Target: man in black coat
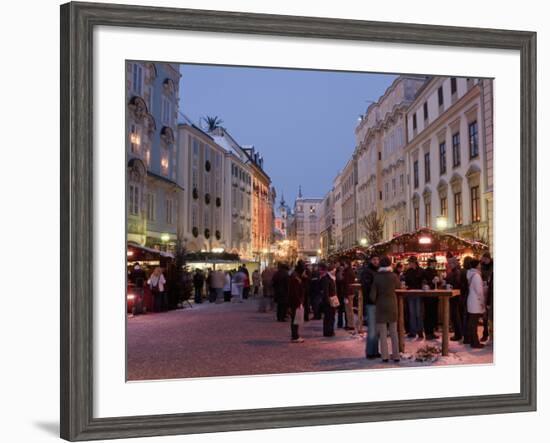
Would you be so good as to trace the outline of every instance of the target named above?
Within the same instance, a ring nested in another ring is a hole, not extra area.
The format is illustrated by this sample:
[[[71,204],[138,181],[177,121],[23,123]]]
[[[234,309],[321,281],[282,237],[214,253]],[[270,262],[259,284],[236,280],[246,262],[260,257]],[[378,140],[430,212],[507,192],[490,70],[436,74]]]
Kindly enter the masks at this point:
[[[439,337],[434,333],[438,323],[438,307],[439,303],[437,297],[426,297],[424,301],[425,315],[424,323],[427,340],[434,340]],[[435,289],[436,285],[434,279],[439,276],[435,267],[436,263],[436,259],[432,257],[428,259],[428,266],[424,271],[424,279],[430,288],[431,289]]]
[[[195,303],[202,303],[202,291],[204,284],[204,276],[201,270],[199,269],[198,268],[195,272],[193,279],[193,282],[195,293],[194,299]]]
[[[144,271],[138,263],[136,263],[133,270],[131,274],[131,280],[135,286],[135,295],[134,304],[132,312],[134,315],[143,314],[143,309],[144,287],[146,279],[146,275]]]
[[[369,257],[368,263],[364,263],[360,271],[360,281],[363,295],[364,317],[367,322],[366,359],[373,359],[379,357],[380,355],[378,351],[379,345],[378,335],[376,329],[376,307],[375,305],[369,296],[374,278],[377,273],[379,266],[379,256],[374,254]]]
[[[288,265],[283,263],[279,263],[277,272],[274,275],[272,279],[272,284],[274,291],[274,300],[277,305],[277,321],[282,322],[286,322],[289,304],[289,284],[290,278]]]
[[[493,291],[493,260],[489,252],[485,252],[482,256],[481,261],[481,267],[482,279],[487,286],[487,308],[483,316],[483,334],[480,340],[483,342],[488,340],[489,336],[489,321],[492,320],[492,313]]]
[[[463,335],[463,308],[464,306],[461,297],[451,297],[450,302],[450,317],[454,332],[454,336],[450,339],[453,341],[458,341],[462,339]],[[448,265],[449,265],[446,277],[446,283],[452,286],[453,289],[461,289],[461,272],[459,263],[457,258],[451,256],[448,260]]]
[[[423,331],[424,327],[423,316],[423,302],[421,297],[415,296],[407,296],[407,305],[409,312],[409,331],[408,338],[414,338],[417,334],[419,339],[423,339],[424,336]],[[410,256],[408,260],[408,267],[404,274],[405,284],[408,289],[422,289],[423,271],[418,265],[417,256]]]

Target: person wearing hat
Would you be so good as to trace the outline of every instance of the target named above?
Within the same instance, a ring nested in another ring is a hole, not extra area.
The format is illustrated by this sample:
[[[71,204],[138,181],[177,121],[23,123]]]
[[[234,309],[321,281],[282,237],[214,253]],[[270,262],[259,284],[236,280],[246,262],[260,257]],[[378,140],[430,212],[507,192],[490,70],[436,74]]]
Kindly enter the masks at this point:
[[[133,308],[133,314],[135,315],[143,313],[143,305],[144,287],[146,279],[146,275],[144,271],[138,262],[136,262],[131,275],[131,279],[135,286],[135,302]]]
[[[424,322],[426,337],[427,340],[436,340],[438,337],[435,333],[438,321],[438,313],[439,301],[437,297],[427,297],[424,301],[425,315]],[[429,287],[431,289],[435,289],[438,276],[436,268],[436,260],[434,257],[430,257],[427,262],[427,267],[424,271],[424,279]]]
[[[409,332],[408,337],[411,338],[418,336],[418,339],[423,339],[424,336],[423,331],[424,327],[423,320],[423,307],[422,298],[418,296],[407,296],[406,300],[409,313]],[[404,274],[405,283],[408,289],[422,289],[423,270],[418,266],[418,262],[416,256],[410,256],[408,260],[409,265]]]

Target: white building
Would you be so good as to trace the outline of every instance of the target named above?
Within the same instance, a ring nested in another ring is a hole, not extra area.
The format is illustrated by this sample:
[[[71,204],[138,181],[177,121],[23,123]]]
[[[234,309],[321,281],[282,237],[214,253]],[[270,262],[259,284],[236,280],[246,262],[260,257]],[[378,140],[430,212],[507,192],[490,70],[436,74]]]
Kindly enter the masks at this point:
[[[229,239],[228,232],[224,229],[223,222],[224,209],[227,202],[224,193],[225,170],[224,166],[225,152],[214,140],[211,136],[192,124],[180,124],[178,128],[179,149],[178,164],[178,180],[186,191],[180,192],[180,207],[178,225],[178,229],[187,252],[210,251],[215,248],[227,248]]]
[[[293,231],[296,241],[299,258],[313,262],[317,261],[320,255],[320,222],[319,213],[322,202],[322,198],[307,198],[303,197],[300,189],[297,199],[295,201],[293,215]]]
[[[407,112],[408,133],[407,158],[407,168],[410,181],[408,200],[408,213],[412,223],[411,230],[421,227],[444,228],[448,232],[467,238],[486,241],[490,240],[489,216],[492,212],[492,183],[489,187],[488,170],[492,171],[492,116],[486,116],[487,111],[492,109],[492,89],[488,94],[486,89],[492,87],[491,82],[481,82],[475,78],[434,77],[421,90]],[[487,150],[490,140],[490,159]]]
[[[219,128],[210,134],[217,144],[225,150],[224,172],[224,199],[227,204],[224,206],[223,227],[226,237],[226,251],[239,254],[243,260],[254,260],[252,245],[252,175],[248,164],[250,160],[246,153],[232,136],[224,128]]]
[[[357,147],[355,154],[357,158],[357,209],[358,237],[365,238],[365,231],[361,221],[373,211],[384,220],[384,239],[387,240],[398,234],[408,231],[406,168],[405,159],[406,131],[406,120],[405,113],[415,97],[417,92],[426,83],[426,77],[422,76],[403,76],[397,78],[388,88],[380,99],[368,108],[366,114],[362,116],[355,131],[356,135]]]

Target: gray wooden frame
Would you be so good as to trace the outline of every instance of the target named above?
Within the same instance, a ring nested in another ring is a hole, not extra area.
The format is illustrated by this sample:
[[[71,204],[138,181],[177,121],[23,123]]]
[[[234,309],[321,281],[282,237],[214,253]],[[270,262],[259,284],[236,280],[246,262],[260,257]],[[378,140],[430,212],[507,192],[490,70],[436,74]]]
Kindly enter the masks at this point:
[[[69,3],[61,6],[61,305],[61,437],[70,441],[84,440],[332,424],[530,411],[536,410],[536,33],[530,32],[319,18],[88,3]],[[511,394],[311,406],[144,416],[93,418],[92,312],[93,298],[93,210],[92,79],[93,29],[97,25],[276,35],[283,36],[456,46],[464,47],[508,49],[519,51],[521,59],[521,208],[521,264],[521,393]]]

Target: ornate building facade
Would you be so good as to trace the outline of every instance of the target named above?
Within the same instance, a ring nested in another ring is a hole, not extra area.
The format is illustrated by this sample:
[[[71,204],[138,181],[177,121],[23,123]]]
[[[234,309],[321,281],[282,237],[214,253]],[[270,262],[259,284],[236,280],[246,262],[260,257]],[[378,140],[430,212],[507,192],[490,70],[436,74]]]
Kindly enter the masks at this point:
[[[435,77],[427,82],[407,111],[408,135],[408,144],[406,149],[408,174],[410,178],[408,211],[412,229],[423,227],[438,228],[461,237],[489,242],[491,234],[492,204],[492,82],[471,78]]]
[[[366,114],[362,116],[355,131],[357,144],[356,152],[358,176],[357,191],[357,210],[358,238],[364,238],[366,234],[363,219],[374,211],[384,222],[383,239],[387,240],[400,233],[408,232],[407,199],[407,179],[405,161],[406,129],[406,111],[414,99],[418,90],[425,84],[426,78],[422,76],[399,76],[385,92],[383,96],[368,108]]]
[[[176,126],[179,103],[179,83],[180,75],[178,66],[167,63],[130,62],[126,62],[126,101],[127,105],[126,120],[127,186],[127,240],[146,246],[169,250],[173,250],[176,244],[177,236],[178,192],[183,186],[178,182],[177,169],[177,153]]]

